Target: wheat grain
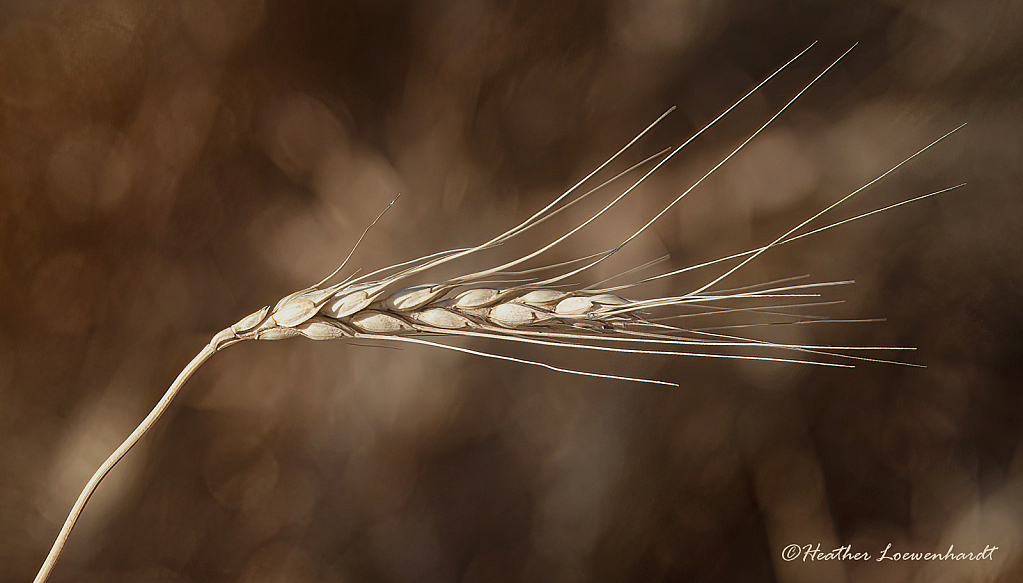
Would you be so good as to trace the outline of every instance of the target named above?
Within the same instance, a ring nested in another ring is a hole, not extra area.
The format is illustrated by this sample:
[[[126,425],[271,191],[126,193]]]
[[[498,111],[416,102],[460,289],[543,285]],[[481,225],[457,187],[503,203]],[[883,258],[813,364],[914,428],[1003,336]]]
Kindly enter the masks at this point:
[[[800,233],[804,227],[891,174],[962,127],[954,129],[762,247],[640,279],[632,283],[599,288],[605,281],[587,287],[563,286],[564,281],[598,265],[639,236],[752,141],[845,56],[848,50],[824,69],[746,139],[636,231],[608,251],[565,262],[515,271],[508,271],[544,253],[604,215],[689,144],[811,48],[813,44],[787,62],[678,147],[661,151],[568,201],[568,197],[588,183],[672,111],[667,111],[615,154],[556,199],[514,227],[477,246],[434,253],[327,285],[346,265],[380,214],[367,228],[340,266],[317,284],[284,297],[274,306],[261,308],[216,335],[182,371],[146,418],[96,471],[76,501],[34,581],[43,583],[48,577],[79,515],[103,478],[160,418],[188,378],[213,354],[243,340],[275,340],[299,336],[315,340],[360,339],[419,344],[544,368],[553,371],[597,378],[675,386],[674,382],[562,368],[543,362],[476,350],[441,342],[449,338],[481,338],[572,350],[782,362],[832,367],[851,367],[847,361],[895,362],[849,352],[913,350],[909,347],[808,345],[777,343],[715,331],[729,326],[697,328],[664,324],[667,320],[736,312],[771,314],[797,319],[774,324],[803,324],[835,320],[777,311],[786,308],[835,304],[819,300],[818,289],[852,282],[828,281],[787,285],[798,277],[726,290],[712,289],[769,249],[963,186],[958,185],[896,203]],[[491,268],[430,283],[413,283],[413,278],[443,264],[495,248],[651,163],[652,167],[597,212],[552,241],[531,252]],[[731,260],[740,261],[724,273],[684,295],[633,300],[627,297],[637,286]],[[695,313],[656,314],[664,309],[697,308]],[[716,305],[722,302],[763,302],[742,307]],[[535,275],[569,268],[544,279]],[[740,353],[723,352],[737,347],[746,350]],[[765,354],[750,354],[754,350],[769,351]],[[794,354],[779,357],[778,351]]]

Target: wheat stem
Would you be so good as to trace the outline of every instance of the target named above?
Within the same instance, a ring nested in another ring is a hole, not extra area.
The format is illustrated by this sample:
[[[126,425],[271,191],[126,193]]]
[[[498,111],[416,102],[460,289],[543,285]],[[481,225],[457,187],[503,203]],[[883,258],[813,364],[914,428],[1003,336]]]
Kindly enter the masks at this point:
[[[235,335],[228,329],[220,333],[191,360],[178,375],[164,394],[150,412],[135,429],[99,467],[83,489],[69,513],[46,558],[33,581],[37,583],[44,583],[55,565],[70,534],[85,506],[101,482],[126,453],[132,449],[164,414],[185,383],[198,368],[216,352],[233,342],[227,339]]]

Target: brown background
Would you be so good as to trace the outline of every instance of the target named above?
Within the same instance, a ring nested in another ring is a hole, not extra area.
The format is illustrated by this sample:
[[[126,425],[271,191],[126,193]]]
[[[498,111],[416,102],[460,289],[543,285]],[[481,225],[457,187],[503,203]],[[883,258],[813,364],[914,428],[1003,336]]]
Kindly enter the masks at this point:
[[[757,331],[765,337],[804,342],[911,345],[926,369],[871,365],[849,370],[628,356],[620,358],[474,343],[468,346],[594,370],[678,381],[678,389],[605,382],[435,350],[294,341],[242,344],[205,365],[159,428],[110,475],[86,511],[51,581],[240,582],[303,581],[1017,581],[1023,579],[1023,487],[1020,260],[1023,4],[1006,1],[745,2],[714,0],[540,1],[7,0],[0,10],[0,581],[30,581],[76,494],[96,466],[147,411],[187,360],[220,328],[329,272],[395,192],[405,193],[353,261],[367,270],[438,250],[474,244],[524,218],[577,180],[672,104],[680,108],[629,157],[633,161],[683,139],[815,38],[821,45],[624,202],[614,216],[575,238],[551,257],[565,259],[606,249],[651,216],[855,40],[862,44],[770,130],[592,279],[668,254],[676,267],[762,244],[964,121],[968,128],[851,204],[843,217],[966,181],[968,187],[771,253],[730,281],[737,285],[808,273],[818,280],[856,278],[857,285],[826,292],[849,302],[814,312],[841,318],[887,317],[886,323],[782,327]],[[984,564],[786,563],[778,558],[786,544],[818,544],[876,553],[890,542],[894,551],[1001,548]],[[682,294],[709,279],[702,272],[641,293]],[[481,267],[526,247],[512,246],[456,270]]]

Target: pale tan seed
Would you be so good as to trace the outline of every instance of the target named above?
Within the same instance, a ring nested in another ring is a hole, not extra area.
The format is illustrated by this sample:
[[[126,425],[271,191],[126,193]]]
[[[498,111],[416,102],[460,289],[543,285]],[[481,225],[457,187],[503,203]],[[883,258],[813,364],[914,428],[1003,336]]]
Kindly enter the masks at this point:
[[[375,334],[391,334],[416,330],[409,323],[402,319],[384,312],[372,311],[364,311],[352,316],[349,321],[355,327],[364,332]]]
[[[386,300],[385,304],[388,308],[399,311],[410,311],[418,309],[426,305],[446,292],[446,289],[442,287],[436,289],[432,284],[402,289],[395,293]]]
[[[455,329],[470,328],[474,325],[472,321],[459,314],[453,312],[442,308],[430,308],[412,315],[416,320],[433,327],[445,329]]]
[[[533,307],[522,304],[511,302],[499,304],[490,309],[488,314],[488,318],[495,323],[510,328],[537,323],[551,319],[550,315],[540,311]]]
[[[249,332],[262,322],[266,317],[270,309],[270,306],[266,306],[261,309],[245,317],[231,327],[232,331],[236,334],[240,334]]]
[[[308,321],[294,328],[304,336],[314,340],[331,340],[341,338],[348,335],[335,321],[321,316],[317,316],[312,318]]]
[[[529,292],[517,298],[516,301],[525,304],[537,307],[545,307],[553,304],[559,301],[569,295],[568,293],[555,290],[541,289]]]
[[[300,334],[300,332],[293,328],[281,327],[275,327],[257,331],[256,336],[257,340],[279,340],[294,337]]]
[[[554,311],[559,315],[582,315],[593,309],[594,305],[590,298],[581,296],[577,297],[569,297],[562,300],[557,304]]]
[[[625,305],[631,303],[629,300],[612,294],[600,294],[589,297],[591,301],[597,304],[604,305],[612,305],[616,306]]]
[[[345,295],[336,300],[325,305],[320,311],[326,316],[334,318],[341,318],[348,316],[357,312],[368,306],[372,301],[368,293],[362,289]]]
[[[318,310],[317,306],[312,302],[308,300],[295,298],[288,301],[276,311],[272,316],[273,320],[279,325],[285,327],[292,327],[304,322],[316,314]]]
[[[456,296],[454,307],[463,308],[472,308],[485,307],[496,303],[502,297],[502,290],[486,288],[468,290]]]

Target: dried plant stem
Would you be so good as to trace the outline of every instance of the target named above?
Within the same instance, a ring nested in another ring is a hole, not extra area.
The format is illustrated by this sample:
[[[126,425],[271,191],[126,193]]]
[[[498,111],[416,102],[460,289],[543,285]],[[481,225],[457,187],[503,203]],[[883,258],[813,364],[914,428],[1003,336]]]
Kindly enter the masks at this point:
[[[99,467],[84,488],[70,511],[46,558],[34,579],[34,583],[44,583],[52,570],[72,530],[85,506],[101,482],[126,453],[136,445],[164,414],[185,383],[198,368],[216,352],[229,344],[222,341],[226,334],[231,334],[230,328],[217,335],[184,367],[158,402],[149,413],[135,429]]]

